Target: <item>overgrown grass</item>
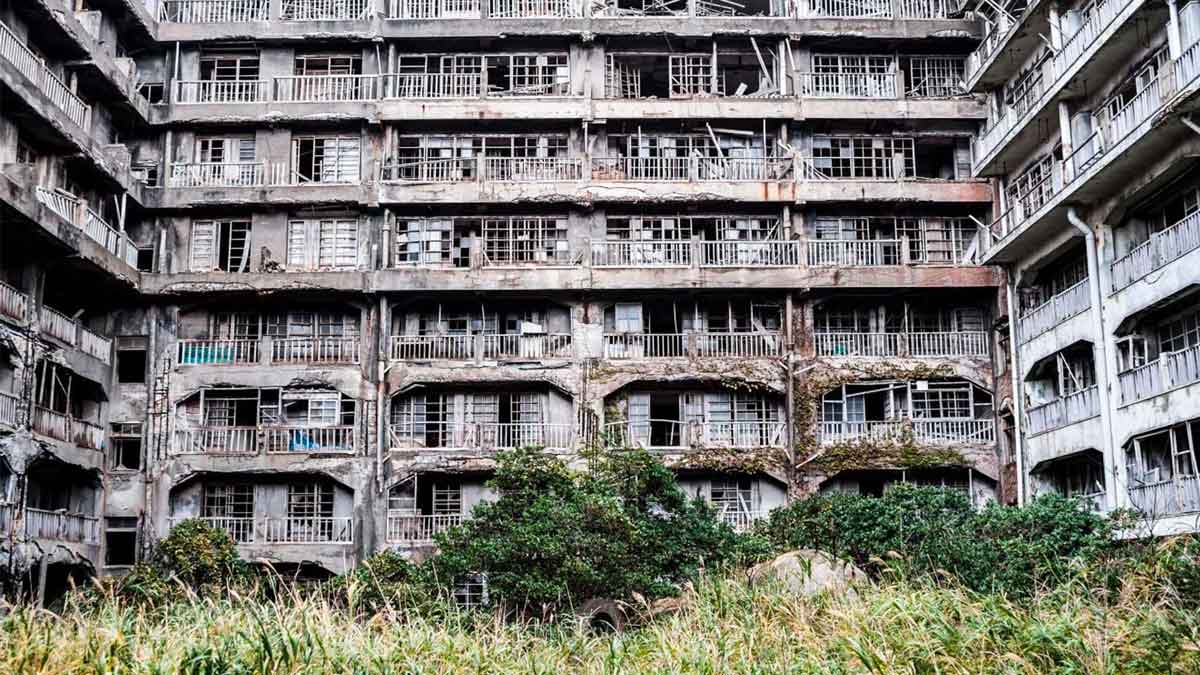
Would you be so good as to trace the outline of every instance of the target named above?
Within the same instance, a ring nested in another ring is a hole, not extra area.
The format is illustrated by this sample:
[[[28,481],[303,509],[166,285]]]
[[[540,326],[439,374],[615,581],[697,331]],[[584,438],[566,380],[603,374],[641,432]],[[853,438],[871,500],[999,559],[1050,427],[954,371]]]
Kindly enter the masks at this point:
[[[214,675],[232,673],[613,673],[617,672],[696,673],[1200,673],[1200,616],[1176,606],[1172,598],[1152,589],[1153,579],[1134,578],[1116,595],[1103,599],[1082,580],[1023,600],[974,593],[953,583],[935,584],[894,579],[862,587],[848,595],[801,599],[777,587],[750,587],[736,575],[731,578],[704,578],[688,593],[689,605],[684,611],[619,635],[596,635],[568,620],[554,624],[513,623],[482,614],[409,612],[392,606],[366,619],[324,598],[288,596],[272,601],[231,596],[216,600],[193,597],[159,607],[131,605],[114,596],[86,606],[71,603],[61,614],[16,607],[0,621],[0,673],[178,673]]]

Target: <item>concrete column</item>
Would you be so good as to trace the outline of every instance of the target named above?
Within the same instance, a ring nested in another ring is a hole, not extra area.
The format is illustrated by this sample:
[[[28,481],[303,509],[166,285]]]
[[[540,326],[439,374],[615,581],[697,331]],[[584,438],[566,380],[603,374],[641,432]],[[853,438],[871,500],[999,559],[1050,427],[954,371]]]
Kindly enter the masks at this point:
[[[1052,49],[1056,52],[1062,49],[1063,41],[1060,10],[1057,4],[1052,3],[1048,8],[1049,39]]]
[[[1169,12],[1169,18],[1167,27],[1169,51],[1172,60],[1178,59],[1181,55],[1183,51],[1178,6],[1174,0],[1167,0],[1167,5]]]
[[[1060,132],[1063,156],[1065,158],[1070,157],[1074,150],[1068,105],[1065,101],[1058,102],[1058,119],[1060,127]]]

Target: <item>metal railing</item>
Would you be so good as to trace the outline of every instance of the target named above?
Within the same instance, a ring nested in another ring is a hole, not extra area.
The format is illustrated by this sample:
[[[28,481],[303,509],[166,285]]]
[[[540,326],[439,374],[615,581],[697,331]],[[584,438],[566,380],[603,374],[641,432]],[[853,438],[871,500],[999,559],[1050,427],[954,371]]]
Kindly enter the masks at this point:
[[[731,333],[711,332],[661,333],[608,333],[604,335],[604,357],[610,359],[677,358],[760,358],[782,356],[785,346],[782,334],[778,332],[745,332]]]
[[[429,543],[433,541],[435,536],[461,524],[465,517],[461,514],[417,514],[389,512],[386,518],[386,540],[391,543]]]
[[[574,0],[490,0],[488,7],[488,18],[496,19],[511,18],[559,18],[576,17],[580,15],[579,3]]]
[[[851,18],[855,19],[872,18],[892,18],[892,0],[799,0],[798,5],[799,16],[807,18]]]
[[[128,264],[136,269],[136,260],[137,250],[130,238],[108,223],[96,212],[72,195],[59,191],[37,186],[34,191],[37,201],[65,220],[81,230],[90,238],[102,246],[110,253],[121,258]]]
[[[389,425],[390,448],[400,450],[424,449],[431,450],[491,450],[527,447],[543,447],[549,449],[568,449],[574,446],[576,439],[575,425],[548,423],[462,423],[413,420],[398,420]]]
[[[570,333],[515,334],[431,335],[405,335],[392,337],[390,355],[393,360],[416,361],[460,360],[464,361],[519,360],[553,358],[569,358],[573,356],[572,337]]]
[[[579,181],[583,179],[583,159],[576,157],[485,157],[483,180],[502,182],[538,182]]]
[[[274,101],[280,103],[359,102],[378,100],[381,95],[380,76],[371,74],[345,75],[312,75],[275,77],[274,82]]]
[[[269,102],[271,97],[271,82],[267,80],[181,80],[176,82],[175,93],[175,103],[184,104],[201,104],[262,103]]]
[[[686,267],[691,265],[692,244],[691,240],[607,240],[591,242],[591,262],[593,267]]]
[[[482,18],[482,5],[481,0],[391,0],[388,19],[477,19]]]
[[[267,21],[269,17],[270,0],[161,0],[159,18],[162,22],[187,23],[235,23],[259,21]]]
[[[477,158],[437,158],[402,161],[383,166],[381,177],[382,182],[407,183],[436,183],[469,182],[477,181],[481,177]]]
[[[889,266],[902,264],[902,255],[904,248],[900,239],[834,240],[808,239],[806,243],[807,253],[807,265],[813,266],[859,267],[864,266]]]
[[[385,93],[385,98],[392,99],[433,98],[481,98],[487,92],[486,73],[481,71],[474,73],[395,73],[386,76],[388,83]]]
[[[260,363],[260,341],[256,339],[180,339],[177,344],[177,364],[181,366],[194,365],[247,365]]]
[[[1099,398],[1097,385],[1094,385],[1081,390],[1036,406],[1030,407],[1027,411],[1028,434],[1033,435],[1055,430],[1099,415]]]
[[[18,424],[19,416],[18,414],[21,403],[20,397],[4,392],[0,392],[0,423],[15,428]]]
[[[985,331],[958,331],[951,332],[818,332],[814,334],[815,351],[817,356],[889,357],[901,356],[922,357],[952,357],[987,356],[990,352],[990,334]]]
[[[1200,512],[1200,478],[1193,476],[1178,475],[1168,480],[1145,484],[1134,484],[1129,487],[1129,497],[1134,508],[1146,515],[1157,516]]]
[[[829,98],[898,99],[899,72],[876,73],[812,72],[799,73],[799,92],[802,97]]]
[[[1147,241],[1141,243],[1124,256],[1112,263],[1113,290],[1118,291],[1126,288],[1150,273],[1159,269],[1200,247],[1200,211],[1182,219],[1166,229],[1152,233]]]
[[[354,425],[321,427],[290,425],[286,426],[270,426],[261,428],[267,454],[322,453],[354,453],[356,449],[356,437]]]
[[[78,447],[95,450],[103,449],[105,434],[103,427],[93,423],[82,420],[39,406],[34,406],[32,417],[32,427],[34,431],[54,439],[75,444]]]
[[[27,317],[30,304],[29,296],[17,289],[0,281],[0,314],[19,321],[24,321]]]
[[[78,345],[80,350],[98,359],[106,364],[110,364],[111,360],[112,342],[111,338],[103,336],[79,324],[79,332]]]
[[[604,335],[604,357],[610,359],[673,358],[687,357],[692,354],[690,342],[686,334],[632,333],[611,333]]]
[[[288,21],[325,21],[348,20],[363,20],[371,17],[375,12],[375,0],[282,0],[281,13],[281,19]]]
[[[1156,359],[1140,366],[1119,373],[1118,378],[1123,404],[1128,404],[1166,392],[1176,388],[1200,381],[1200,344],[1173,352],[1163,353]]]
[[[323,517],[319,516],[285,517],[266,516],[262,520],[261,525],[264,535],[264,541],[269,543],[290,544],[338,543],[353,543],[353,517]]]
[[[591,179],[596,181],[619,182],[752,181],[770,181],[791,180],[793,162],[790,158],[768,157],[731,157],[665,156],[653,157],[617,156],[617,157],[591,157]]]
[[[1089,291],[1089,280],[1085,278],[1068,288],[1054,295],[1046,302],[1020,315],[1018,326],[1019,340],[1023,344],[1063,323],[1067,320],[1091,308],[1091,295]]]
[[[269,338],[263,342],[269,343],[269,349],[264,347],[263,352],[269,354],[271,364],[354,364],[359,362],[360,354],[360,341],[358,337],[316,337],[312,338]]]
[[[334,337],[288,338],[265,337],[260,339],[180,339],[177,344],[177,364],[181,366],[204,365],[354,364],[360,361],[360,341],[358,337]]]
[[[40,307],[39,326],[42,332],[75,347],[78,343],[79,326],[73,319],[47,306]]]
[[[433,360],[475,360],[478,351],[476,335],[419,335],[417,336],[392,336],[390,354],[391,360],[435,361]]]
[[[814,334],[815,351],[817,356],[836,356],[881,357],[898,356],[902,354],[900,333],[889,333],[819,332]]]
[[[889,442],[911,440],[921,443],[934,445],[963,443],[978,444],[995,443],[995,422],[991,419],[904,419],[872,421],[819,421],[817,431],[820,443],[827,444],[864,441]]]
[[[52,511],[25,506],[24,511],[24,529],[26,537],[33,538],[91,544],[99,544],[100,521],[99,517],[68,512],[64,510]]]
[[[1021,21],[1021,17],[1013,18],[1006,14],[1000,14],[994,17],[994,22],[989,24],[989,29],[978,46],[968,57],[965,64],[964,79],[968,81],[981,69],[983,65],[1015,31]]]
[[[81,99],[4,23],[0,21],[0,55],[29,80],[58,108],[74,123],[86,132],[90,133],[91,107]]]
[[[231,427],[198,427],[187,429],[178,429],[175,433],[175,444],[176,454],[220,455],[253,455],[259,452],[259,428],[251,426]]]
[[[169,524],[172,528],[187,520],[198,520],[217,530],[221,530],[227,533],[235,544],[253,543],[256,538],[255,518],[251,517],[193,517],[191,518],[171,518]]]
[[[700,259],[700,267],[762,267],[797,266],[801,264],[802,241],[797,240],[758,240],[752,241],[731,240],[727,241],[700,241],[701,254]]]
[[[77,224],[81,203],[78,198],[60,191],[37,186],[35,190],[37,201],[65,220],[73,224]]]
[[[752,529],[756,522],[766,517],[766,512],[759,510],[745,510],[737,508],[726,508],[718,511],[717,518],[719,521],[729,525],[735,532],[744,533]]]
[[[723,422],[649,419],[640,421],[610,422],[603,426],[602,441],[611,447],[639,447],[650,450],[665,451],[676,451],[701,448],[742,448],[783,447],[786,443],[786,425],[783,421],[751,420]]]

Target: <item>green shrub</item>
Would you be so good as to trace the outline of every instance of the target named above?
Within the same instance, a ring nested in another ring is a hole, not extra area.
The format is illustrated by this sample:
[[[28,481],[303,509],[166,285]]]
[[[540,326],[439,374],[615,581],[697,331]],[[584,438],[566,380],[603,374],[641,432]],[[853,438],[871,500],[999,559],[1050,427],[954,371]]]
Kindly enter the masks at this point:
[[[630,598],[635,592],[651,598],[671,594],[706,567],[730,562],[739,542],[730,528],[716,520],[710,507],[701,501],[689,501],[666,466],[643,451],[622,451],[593,456],[589,473],[574,473],[560,460],[533,450],[519,450],[500,454],[497,473],[489,484],[501,495],[497,501],[477,505],[471,519],[439,538],[440,554],[431,560],[431,575],[449,587],[479,572],[486,572],[490,596],[515,609],[547,616],[593,597]]]
[[[336,604],[366,615],[376,614],[389,609],[394,610],[428,608],[434,599],[426,568],[415,564],[394,551],[387,550],[368,558],[346,575],[335,577],[324,584],[323,590],[331,595]]]
[[[235,544],[226,531],[213,527],[200,519],[188,519],[173,527],[167,537],[158,542],[150,564],[164,575],[175,578],[187,586],[200,591],[210,588],[223,587],[246,578],[248,570],[238,554]]]

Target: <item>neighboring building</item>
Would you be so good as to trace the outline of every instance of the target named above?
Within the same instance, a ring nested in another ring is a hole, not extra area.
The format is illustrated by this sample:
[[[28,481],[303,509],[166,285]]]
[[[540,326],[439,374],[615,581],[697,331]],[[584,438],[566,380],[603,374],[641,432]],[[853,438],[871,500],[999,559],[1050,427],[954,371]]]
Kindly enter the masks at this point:
[[[73,575],[120,573],[177,520],[198,516],[230,532],[245,556],[308,574],[339,573],[379,549],[428,552],[433,537],[487,498],[496,449],[533,445],[573,459],[586,444],[644,446],[666,458],[689,493],[709,500],[740,529],[788,499],[821,490],[877,493],[898,480],[963,489],[977,501],[1010,498],[1001,480],[1010,462],[1012,400],[992,326],[1003,314],[1003,271],[978,265],[978,229],[993,219],[991,185],[972,176],[974,136],[988,109],[964,88],[982,25],[939,0],[680,1],[574,0],[0,0],[0,203],[0,307],[7,358],[0,367],[3,526],[8,568],[51,593]]]
[[[971,90],[989,95],[989,120],[974,145],[974,174],[996,179],[999,208],[983,242],[982,262],[1006,267],[1014,318],[1010,323],[1011,376],[1020,419],[1019,489],[1026,497],[1049,491],[1087,497],[1098,509],[1135,508],[1144,515],[1148,532],[1195,531],[1200,506],[1196,445],[1200,443],[1200,238],[1200,166],[1195,159],[1200,143],[1200,126],[1192,119],[1200,83],[1200,3],[1161,2],[1011,3],[980,3],[988,35],[967,62],[966,79]]]

